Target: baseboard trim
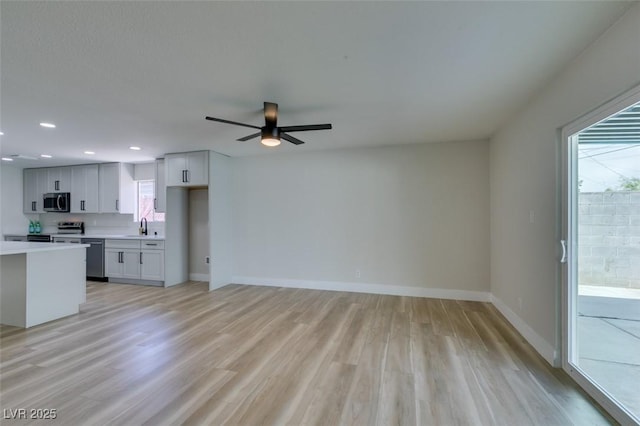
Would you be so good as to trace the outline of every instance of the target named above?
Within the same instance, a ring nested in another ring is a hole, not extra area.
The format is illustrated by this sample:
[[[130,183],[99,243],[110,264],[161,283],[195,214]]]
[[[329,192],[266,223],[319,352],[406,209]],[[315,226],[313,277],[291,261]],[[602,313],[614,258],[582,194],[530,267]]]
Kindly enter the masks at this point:
[[[192,281],[203,281],[208,282],[209,280],[209,274],[191,273],[189,273],[189,280]]]
[[[380,284],[327,281],[284,279],[265,278],[241,276],[234,276],[232,282],[238,284],[308,289],[378,294],[446,299],[487,302],[491,301],[489,292],[461,290],[454,290],[434,288],[428,288],[408,286],[397,286]]]
[[[527,341],[552,367],[560,367],[560,360],[558,360],[558,352],[544,339],[538,334],[519,316],[508,307],[502,300],[491,294],[490,299],[491,302],[496,308]]]

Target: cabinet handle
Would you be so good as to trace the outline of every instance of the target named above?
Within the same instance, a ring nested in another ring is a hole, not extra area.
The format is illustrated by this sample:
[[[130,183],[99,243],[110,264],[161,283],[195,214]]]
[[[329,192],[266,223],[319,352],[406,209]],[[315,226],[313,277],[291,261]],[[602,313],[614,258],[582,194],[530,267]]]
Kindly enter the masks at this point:
[[[185,183],[186,181],[185,174],[186,170],[182,170],[182,182]]]
[[[154,210],[157,210],[157,198],[154,198]]]
[[[140,252],[140,261],[139,259],[140,264],[143,264],[143,254],[144,253]]]
[[[124,263],[123,260],[123,252],[118,252],[118,263]]]
[[[119,201],[117,198],[115,203],[116,205],[116,211],[119,211]]]
[[[159,244],[155,243],[145,243],[146,246],[156,246]]]
[[[81,201],[80,206],[80,210],[84,211],[85,210],[84,206],[84,202],[86,201],[82,200]]]
[[[59,180],[56,180],[54,183],[54,189],[56,190],[60,190],[59,184]]]
[[[185,170],[185,182],[188,183],[190,179],[189,178],[189,170]]]
[[[32,211],[36,211],[36,201],[32,201]]]

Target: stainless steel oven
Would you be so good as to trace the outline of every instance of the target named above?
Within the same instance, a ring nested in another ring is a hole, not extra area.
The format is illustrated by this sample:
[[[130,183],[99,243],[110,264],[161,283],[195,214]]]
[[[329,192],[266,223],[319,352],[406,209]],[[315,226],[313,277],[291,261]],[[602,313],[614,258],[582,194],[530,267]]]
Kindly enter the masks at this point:
[[[47,193],[43,195],[43,210],[46,212],[70,212],[70,193]]]

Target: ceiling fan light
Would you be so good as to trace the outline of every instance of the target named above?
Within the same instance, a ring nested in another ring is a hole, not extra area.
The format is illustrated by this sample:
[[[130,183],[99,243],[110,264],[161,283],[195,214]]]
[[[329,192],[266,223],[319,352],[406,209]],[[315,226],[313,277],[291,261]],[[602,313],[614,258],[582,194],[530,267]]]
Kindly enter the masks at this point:
[[[269,147],[274,147],[280,145],[281,142],[280,139],[272,137],[264,137],[261,139],[261,143],[266,146]]]

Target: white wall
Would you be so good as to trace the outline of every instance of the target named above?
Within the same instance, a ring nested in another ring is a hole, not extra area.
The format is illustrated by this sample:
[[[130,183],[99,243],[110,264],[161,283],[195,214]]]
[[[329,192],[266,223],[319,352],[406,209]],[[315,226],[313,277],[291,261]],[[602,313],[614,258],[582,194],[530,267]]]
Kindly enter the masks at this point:
[[[35,216],[40,220],[43,227],[43,233],[57,233],[57,223],[61,221],[83,221],[85,224],[85,233],[88,235],[108,234],[119,235],[130,235],[139,233],[140,221],[134,221],[132,214],[120,214],[114,213],[92,214],[52,213],[46,213]],[[148,222],[148,233],[153,236],[155,231],[161,236],[165,235],[164,227],[164,222]]]
[[[558,129],[640,82],[640,5],[635,5],[611,28],[555,78],[535,99],[492,138],[490,146],[491,178],[491,288],[497,306],[505,312],[540,353],[550,362],[559,357],[561,312],[560,299],[560,266],[558,262],[560,231],[560,155]],[[534,222],[530,223],[530,211],[534,216]],[[523,302],[520,310],[518,298]]]
[[[155,180],[155,162],[150,163],[138,163],[134,164],[134,180]]]
[[[4,162],[0,162],[0,216],[1,230],[2,234],[25,234],[28,232],[29,220],[39,220],[39,215],[27,215],[23,214],[23,173],[21,167]]]
[[[166,192],[167,200],[165,229],[166,227],[165,244],[165,287],[176,285],[188,281],[189,277],[189,242],[188,205],[189,201],[187,188],[173,187],[168,187]]]
[[[233,216],[231,191],[232,191],[231,179],[232,159],[224,155],[209,151],[209,158],[210,165],[208,194],[209,204],[209,222],[211,263],[209,267],[210,274],[209,291],[232,283],[233,247],[233,237],[232,223],[236,220]]]
[[[208,189],[203,189],[189,190],[189,276],[191,280],[202,281],[209,281],[209,265],[205,261],[205,257],[209,255],[209,210]]]
[[[475,299],[487,298],[489,287],[489,232],[488,141],[430,144],[271,155],[233,159],[233,186],[234,282],[273,285],[284,284],[349,290],[447,296]],[[420,292],[419,289],[445,289],[445,292]]]

